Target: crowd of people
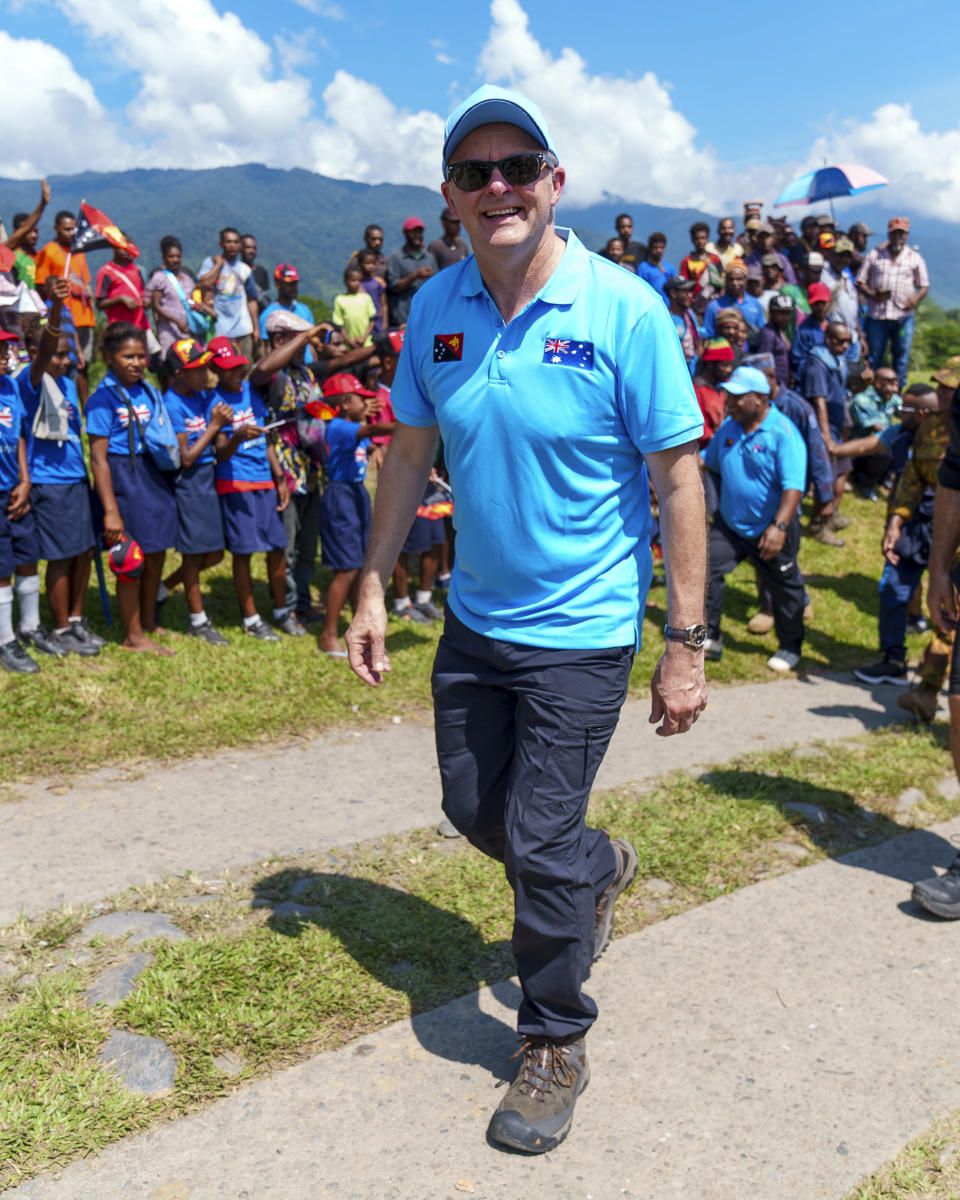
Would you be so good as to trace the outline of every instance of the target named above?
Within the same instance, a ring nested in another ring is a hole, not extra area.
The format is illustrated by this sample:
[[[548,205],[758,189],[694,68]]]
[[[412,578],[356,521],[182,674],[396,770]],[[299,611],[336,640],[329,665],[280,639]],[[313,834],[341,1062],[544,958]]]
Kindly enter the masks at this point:
[[[716,661],[723,653],[721,626],[725,574],[746,557],[756,568],[760,603],[747,628],[756,634],[776,629],[780,647],[768,664],[778,671],[796,667],[812,609],[797,562],[799,501],[810,492],[811,518],[803,533],[839,550],[851,518],[840,511],[845,493],[854,489],[876,503],[885,489],[889,511],[882,549],[885,561],[880,582],[879,661],[853,671],[865,683],[907,683],[906,631],[927,629],[918,586],[929,554],[937,467],[949,439],[949,403],[960,379],[956,360],[945,362],[929,382],[906,387],[916,308],[929,291],[929,275],[921,253],[907,244],[910,225],[906,216],[889,219],[886,242],[869,247],[873,232],[861,221],[839,230],[831,214],[803,217],[798,235],[783,217],[763,218],[760,203],[746,203],[739,237],[733,217],[721,218],[714,232],[699,220],[690,227],[690,249],[676,266],[666,258],[667,236],[657,231],[636,242],[631,215],[623,213],[600,253],[658,290],[676,327],[704,417],[701,443],[711,524],[706,656]],[[932,719],[950,655],[950,638],[936,632],[925,655],[918,684],[898,697],[901,705],[926,720]]]
[[[385,258],[383,229],[371,224],[343,270],[344,291],[332,298],[332,320],[319,322],[300,298],[297,265],[280,262],[269,276],[257,259],[256,238],[230,227],[220,231],[218,253],[205,257],[195,277],[184,266],[181,242],[171,234],[159,240],[160,265],[146,277],[125,237],[93,279],[84,254],[71,251],[77,219],[65,210],[56,214],[52,241],[39,245],[39,221],[51,197],[45,181],[36,210],[14,216],[0,275],[0,667],[24,674],[37,673],[42,656],[97,655],[104,644],[82,611],[96,547],[108,548],[126,649],[169,655],[161,613],[170,594],[182,587],[189,613],[189,634],[219,647],[229,643],[205,613],[200,574],[230,555],[242,631],[263,642],[302,636],[316,623],[320,650],[332,658],[346,658],[337,626],[362,564],[370,518],[367,466],[379,467],[395,427],[389,397],[412,295],[434,274],[470,253],[449,210],[440,213],[442,235],[424,248],[424,221],[414,216],[402,223],[402,246]],[[425,624],[440,620],[434,589],[448,585],[452,554],[452,503],[439,458],[394,572],[394,612],[399,619]],[[261,618],[254,601],[250,559],[264,553],[271,598],[271,621]],[[321,609],[311,594],[320,546],[333,575]],[[50,628],[40,620],[39,563],[45,562]],[[98,356],[106,371],[91,391],[89,370]],[[175,571],[164,570],[170,549],[181,555]]]
[[[300,635],[317,622],[321,651],[343,658],[338,621],[354,593],[370,521],[367,467],[379,468],[394,427],[389,395],[412,298],[427,279],[471,253],[452,210],[442,209],[441,235],[426,246],[424,221],[410,216],[398,231],[402,242],[388,257],[381,226],[369,225],[346,263],[330,321],[317,321],[300,296],[296,263],[263,268],[255,235],[227,227],[194,276],[184,265],[182,243],[172,234],[159,239],[159,266],[145,273],[126,244],[92,277],[84,253],[71,253],[76,217],[58,211],[52,240],[40,246],[38,226],[51,196],[44,181],[36,209],[14,216],[0,279],[0,380],[0,496],[5,512],[0,547],[0,666],[27,674],[38,670],[37,655],[98,654],[103,641],[84,619],[83,606],[95,546],[110,548],[126,648],[167,654],[161,613],[170,593],[183,588],[192,635],[219,646],[228,642],[205,613],[200,575],[231,553],[242,631],[262,641]],[[748,628],[759,635],[775,628],[781,646],[768,662],[777,671],[796,667],[812,610],[797,562],[799,500],[809,492],[814,506],[805,534],[838,549],[844,546],[842,501],[852,486],[874,501],[886,486],[891,508],[881,585],[880,664],[856,672],[866,682],[906,681],[905,629],[922,627],[917,588],[932,512],[930,486],[917,490],[913,433],[944,449],[942,406],[953,375],[949,363],[932,388],[905,389],[915,310],[930,286],[923,257],[907,243],[909,220],[891,218],[885,243],[869,248],[873,231],[859,221],[843,232],[827,214],[804,217],[798,235],[782,217],[764,218],[760,203],[746,203],[739,233],[733,217],[691,225],[689,250],[674,267],[662,232],[636,241],[631,215],[622,213],[600,254],[655,288],[671,316],[703,415],[704,483],[712,521],[707,658],[721,657],[724,576],[746,556],[757,569],[758,607]],[[394,613],[409,622],[436,622],[435,588],[447,585],[454,553],[452,503],[440,449],[428,492],[394,570]],[[929,718],[950,650],[936,637],[906,706]],[[254,604],[250,561],[265,553],[273,620],[263,621]],[[311,593],[319,550],[334,574],[321,609]],[[40,621],[38,563],[43,561],[52,628]],[[151,447],[165,419],[172,432],[168,462]],[[88,371],[99,354],[107,371],[91,396]],[[169,549],[181,555],[177,569],[164,572]],[[771,454],[759,457],[763,437],[772,437]]]

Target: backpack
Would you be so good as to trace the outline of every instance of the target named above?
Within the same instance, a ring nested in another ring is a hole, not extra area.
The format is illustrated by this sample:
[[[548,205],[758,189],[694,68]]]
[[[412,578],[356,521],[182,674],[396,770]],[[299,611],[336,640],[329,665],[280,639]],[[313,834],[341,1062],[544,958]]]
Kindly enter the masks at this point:
[[[31,436],[36,439],[56,441],[61,444],[66,441],[76,442],[80,440],[70,429],[68,407],[63,393],[57,382],[46,373],[42,377],[39,403],[31,428]]]
[[[172,421],[159,393],[155,392],[148,384],[143,383],[151,402],[153,412],[145,427],[136,412],[134,403],[122,387],[116,385],[126,405],[129,416],[127,427],[130,458],[133,464],[136,459],[134,423],[138,430],[145,449],[159,469],[165,471],[180,471],[182,463],[179,444],[172,428]]]
[[[210,318],[193,307],[187,298],[183,288],[177,276],[171,270],[165,270],[164,274],[168,276],[185,308],[190,335],[205,343],[210,330]]]

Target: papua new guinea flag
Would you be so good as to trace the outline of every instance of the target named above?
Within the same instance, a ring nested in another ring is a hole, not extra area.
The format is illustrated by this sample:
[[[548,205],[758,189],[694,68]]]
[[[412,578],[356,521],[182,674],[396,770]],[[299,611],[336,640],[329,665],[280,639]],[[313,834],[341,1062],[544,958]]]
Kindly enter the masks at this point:
[[[76,227],[70,248],[70,253],[78,253],[95,250],[117,248],[126,251],[133,259],[139,255],[138,249],[104,213],[82,201],[76,220]]]

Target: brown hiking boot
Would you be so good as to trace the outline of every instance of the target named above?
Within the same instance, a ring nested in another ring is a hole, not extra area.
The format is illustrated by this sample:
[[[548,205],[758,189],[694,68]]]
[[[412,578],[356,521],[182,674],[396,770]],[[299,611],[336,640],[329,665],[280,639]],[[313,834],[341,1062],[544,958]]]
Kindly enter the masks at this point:
[[[761,610],[756,613],[749,621],[747,625],[747,630],[752,634],[765,634],[771,631],[774,627],[775,621],[772,613],[768,613]]]
[[[921,683],[907,691],[897,696],[897,705],[916,715],[922,722],[931,723],[937,712],[939,696],[939,689],[935,690],[927,685]]]
[[[622,838],[611,839],[611,844],[617,857],[617,874],[612,882],[600,896],[595,909],[595,936],[593,962],[596,962],[606,949],[611,939],[614,916],[614,908],[617,898],[633,883],[638,867],[638,853],[630,842]]]
[[[817,521],[811,521],[808,527],[808,535],[816,541],[829,546],[838,547],[844,547],[845,541],[834,533],[831,528],[828,521]]]
[[[588,1083],[589,1069],[585,1052],[585,1038],[563,1043],[541,1039],[527,1039],[512,1058],[523,1057],[515,1080],[495,1112],[488,1127],[488,1136],[494,1141],[531,1154],[545,1153],[555,1148],[566,1136],[572,1123],[576,1100]]]
[[[839,531],[848,527],[851,522],[850,518],[839,513],[834,513],[829,519],[828,523],[830,528],[835,531]]]

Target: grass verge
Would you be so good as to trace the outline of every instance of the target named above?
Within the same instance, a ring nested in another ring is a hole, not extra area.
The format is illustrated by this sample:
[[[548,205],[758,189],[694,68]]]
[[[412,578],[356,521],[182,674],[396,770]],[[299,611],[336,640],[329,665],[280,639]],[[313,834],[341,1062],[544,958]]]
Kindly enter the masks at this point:
[[[97,910],[132,909],[166,912],[190,937],[180,942],[152,942],[153,963],[140,977],[135,991],[114,1010],[85,1008],[83,994],[101,970],[129,955],[122,942],[80,944],[77,934],[93,910],[63,909],[0,931],[0,1189],[42,1169],[97,1150],[118,1137],[209,1102],[257,1074],[298,1060],[507,976],[512,970],[509,942],[511,903],[501,868],[459,842],[438,841],[432,830],[421,830],[327,855],[266,862],[213,879],[175,878],[116,896]],[[951,770],[942,729],[895,727],[811,750],[766,752],[737,758],[696,778],[678,771],[647,786],[624,788],[593,797],[590,819],[634,840],[640,859],[638,882],[617,906],[619,936],[795,866],[884,839],[907,829],[894,804],[905,780],[917,780],[926,797],[909,822],[922,825],[960,813],[960,800],[941,797],[935,784]],[[172,1094],[150,1101],[129,1095],[97,1064],[96,1054],[110,1026],[164,1038],[179,1061]],[[310,880],[293,894],[308,913],[286,918],[273,911],[303,879]],[[793,801],[818,806],[830,815],[826,825],[785,808]],[[229,1050],[242,1066],[234,1079],[218,1071],[214,1058]]]
[[[845,1200],[960,1200],[960,1110],[935,1122],[929,1131],[908,1143],[896,1158],[869,1177],[847,1196]]]
[[[391,620],[387,639],[394,672],[386,686],[372,691],[353,677],[344,662],[323,657],[311,637],[267,645],[245,637],[239,628],[229,560],[204,576],[207,613],[232,642],[229,648],[213,648],[186,637],[187,615],[182,595],[171,598],[163,611],[177,655],[172,661],[127,653],[113,643],[96,659],[43,660],[41,674],[25,678],[0,674],[1,784],[38,776],[64,776],[94,766],[145,760],[171,760],[212,753],[222,748],[314,736],[331,727],[384,721],[395,715],[428,719],[431,709],[429,674],[440,628]],[[848,496],[844,504],[854,520],[844,534],[848,545],[840,551],[803,538],[799,555],[815,610],[806,645],[806,662],[819,668],[844,669],[876,658],[882,507]],[[729,578],[724,615],[725,655],[721,662],[708,664],[708,681],[724,685],[772,678],[765,659],[777,648],[774,634],[755,638],[745,627],[757,604],[752,571],[745,563]],[[644,625],[644,645],[634,665],[632,688],[645,693],[661,647],[666,598],[662,586],[651,590]],[[260,555],[254,559],[256,601],[262,614],[271,611]],[[95,583],[88,594],[87,615],[99,632],[107,634]],[[910,652],[920,654],[922,638],[911,636]],[[319,572],[319,583],[325,587],[330,573]],[[119,629],[115,606],[113,632]]]

